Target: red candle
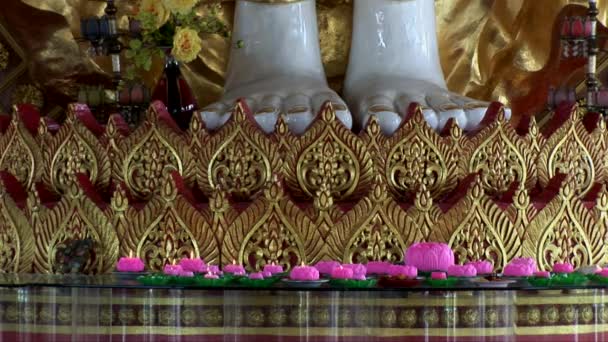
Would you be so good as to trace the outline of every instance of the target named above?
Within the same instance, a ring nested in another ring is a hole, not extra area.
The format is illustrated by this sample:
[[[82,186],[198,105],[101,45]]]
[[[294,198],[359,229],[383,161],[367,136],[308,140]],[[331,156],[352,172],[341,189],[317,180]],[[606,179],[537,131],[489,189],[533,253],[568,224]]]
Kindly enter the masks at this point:
[[[432,272],[431,275],[431,279],[436,280],[443,280],[447,279],[447,276],[445,272]]]

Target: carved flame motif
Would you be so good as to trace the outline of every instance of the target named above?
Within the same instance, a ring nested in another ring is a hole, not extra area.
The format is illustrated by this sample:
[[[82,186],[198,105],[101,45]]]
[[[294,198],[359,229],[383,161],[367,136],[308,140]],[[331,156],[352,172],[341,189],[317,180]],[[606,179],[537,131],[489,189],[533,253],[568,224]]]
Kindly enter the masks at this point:
[[[19,249],[20,243],[17,239],[19,235],[15,228],[9,223],[10,221],[4,210],[0,210],[0,270],[16,272],[17,270],[15,266],[19,261],[20,253]]]
[[[543,266],[550,266],[557,262],[562,262],[567,261],[571,263],[576,267],[590,264],[589,257],[591,253],[590,245],[584,233],[576,222],[570,221],[567,215],[562,215],[561,219],[555,221],[544,233],[541,238],[537,257]]]
[[[558,173],[573,174],[576,181],[576,187],[584,193],[590,188],[595,176],[595,173],[593,160],[588,150],[580,140],[573,129],[571,134],[565,136],[563,140],[558,143],[549,157],[549,169],[551,178]]]
[[[516,182],[525,182],[527,176],[526,165],[523,158],[509,139],[504,134],[502,129],[499,129],[476,150],[471,160],[469,172],[477,172],[481,171],[481,179],[486,190],[491,193],[502,193],[508,189],[510,185]]]
[[[327,132],[320,137],[316,143],[311,144],[303,153],[297,164],[297,171],[298,179],[302,187],[311,197],[322,184],[327,184],[333,197],[342,198],[346,197],[353,192],[357,185],[357,181],[359,170],[359,164],[353,152],[345,145],[332,133]]]
[[[295,234],[290,230],[277,213],[274,210],[259,226],[251,231],[244,241],[241,259],[254,270],[261,270],[265,264],[272,263],[283,266],[284,270],[289,270],[292,265],[297,265],[302,260],[302,252],[303,248],[299,245]]]
[[[76,135],[72,134],[69,138],[64,141],[55,155],[51,164],[51,181],[54,188],[60,192],[66,193],[74,180],[75,173],[82,173],[87,174],[92,182],[95,182],[97,178],[97,162],[93,150],[83,139],[79,139]]]
[[[214,156],[209,166],[209,181],[212,187],[219,185],[226,191],[239,198],[249,198],[249,196],[259,191],[270,178],[270,163],[261,150],[259,150],[240,130],[235,132],[220,148]]]
[[[453,249],[457,258],[457,263],[463,263],[468,261],[481,260],[489,260],[493,261],[494,265],[501,267],[506,260],[506,254],[500,239],[492,227],[492,224],[483,217],[481,212],[475,209],[454,234],[449,244]]]
[[[153,270],[162,270],[163,266],[179,260],[183,257],[186,257],[192,254],[199,255],[193,234],[190,231],[175,214],[174,211],[169,209],[162,218],[151,225],[142,238],[137,248],[137,254],[146,261],[146,265]]]
[[[165,175],[171,171],[176,170],[181,173],[182,169],[181,162],[174,151],[171,146],[159,138],[153,129],[145,140],[134,148],[126,165],[127,184],[129,185],[130,189],[142,197],[147,198],[159,188]]]
[[[61,229],[57,231],[50,244],[49,264],[51,265],[53,272],[57,272],[57,256],[58,250],[65,248],[67,243],[76,240],[81,240],[90,239],[96,242],[95,249],[87,263],[83,268],[84,272],[88,274],[97,273],[101,272],[101,260],[99,257],[99,244],[101,240],[98,234],[91,228],[92,224],[85,219],[79,212],[77,209],[73,209],[71,214],[65,219]]]
[[[347,256],[352,256],[352,262],[357,263],[365,263],[369,261],[374,261],[381,260],[395,263],[403,261],[403,252],[406,248],[405,244],[399,234],[391,227],[386,224],[380,214],[376,213],[359,231],[355,236],[350,245],[347,251]]]
[[[23,184],[29,184],[32,182],[34,163],[33,154],[21,137],[19,133],[15,132],[12,137],[2,156],[0,163],[0,169],[5,170],[11,173]]]
[[[410,193],[416,190],[423,183],[431,192],[444,183],[446,166],[440,155],[440,152],[428,141],[424,140],[418,135],[413,135],[403,139],[402,142],[393,148],[389,155],[387,170],[387,177],[391,186],[402,192]]]

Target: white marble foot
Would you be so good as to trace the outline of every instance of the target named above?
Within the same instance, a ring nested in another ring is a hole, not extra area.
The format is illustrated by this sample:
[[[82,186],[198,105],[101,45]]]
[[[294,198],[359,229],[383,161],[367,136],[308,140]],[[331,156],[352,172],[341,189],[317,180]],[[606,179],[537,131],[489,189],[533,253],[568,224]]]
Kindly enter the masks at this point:
[[[349,64],[345,84],[345,96],[359,129],[364,127],[371,115],[376,115],[379,119],[383,132],[388,135],[392,134],[399,126],[410,103],[417,102],[423,107],[424,116],[431,127],[440,131],[450,118],[455,118],[462,129],[469,130],[476,129],[484,116],[489,104],[471,99],[449,92],[446,86],[439,59],[437,43],[434,4],[434,0],[354,0],[354,23]],[[510,118],[510,110],[505,114]]]
[[[350,129],[352,125],[352,119],[349,111],[342,99],[328,87],[321,59],[318,36],[315,0],[304,0],[299,2],[278,4],[240,0],[236,3],[235,24],[233,35],[234,42],[229,64],[224,95],[220,101],[202,110],[201,114],[208,128],[212,130],[221,127],[228,119],[237,99],[244,98],[264,131],[272,132],[280,113],[286,114],[288,126],[296,134],[302,134],[310,124],[326,101],[332,101],[338,118]],[[236,46],[236,41],[241,41],[245,44],[240,48]]]

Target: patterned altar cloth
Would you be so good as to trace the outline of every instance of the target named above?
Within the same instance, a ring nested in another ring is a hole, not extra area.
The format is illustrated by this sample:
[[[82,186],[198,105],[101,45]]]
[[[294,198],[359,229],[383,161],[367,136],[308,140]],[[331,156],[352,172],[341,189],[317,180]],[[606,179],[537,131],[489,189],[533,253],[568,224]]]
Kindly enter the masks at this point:
[[[402,289],[343,290],[332,288],[307,289],[282,287],[260,290],[234,287],[225,289],[153,288],[139,285],[136,281],[119,279],[114,276],[19,276],[5,275],[0,280],[0,341],[283,341],[552,341],[608,341],[608,297],[604,288],[593,288],[537,290],[531,289],[493,289],[456,288],[447,290],[418,288]]]

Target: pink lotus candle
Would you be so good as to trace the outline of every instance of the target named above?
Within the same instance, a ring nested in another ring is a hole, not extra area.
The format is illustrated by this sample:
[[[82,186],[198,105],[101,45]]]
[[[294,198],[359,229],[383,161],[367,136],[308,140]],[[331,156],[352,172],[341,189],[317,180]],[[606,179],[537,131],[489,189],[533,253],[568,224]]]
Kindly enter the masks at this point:
[[[252,273],[249,275],[249,279],[256,280],[263,280],[264,278],[262,272],[258,272],[256,273]]]
[[[330,275],[333,269],[341,265],[340,264],[340,263],[336,261],[319,261],[314,267],[321,273]]]
[[[340,266],[338,267],[333,269],[331,273],[331,277],[335,279],[352,279],[354,275],[354,273],[353,269]]]
[[[448,267],[454,264],[454,253],[447,244],[441,243],[415,243],[407,249],[405,259],[407,265],[414,266],[420,271],[426,272],[439,271],[447,271]]]
[[[509,263],[512,264],[521,264],[529,266],[532,269],[532,273],[537,271],[537,267],[536,262],[534,258],[515,258]]]
[[[180,277],[184,277],[189,278],[194,277],[194,272],[190,271],[187,271],[183,270],[179,275]]]
[[[477,276],[477,271],[475,267],[471,265],[453,265],[449,267],[448,268],[448,275],[454,277],[459,277],[466,278],[473,277]]]
[[[361,274],[357,274],[359,275],[354,275],[352,279],[355,280],[359,281],[363,281],[367,279],[365,275]]]
[[[183,269],[180,265],[170,264],[166,264],[163,269],[163,273],[166,275],[175,276],[179,276],[182,272],[183,274]]]
[[[145,265],[143,261],[139,258],[134,257],[132,251],[129,252],[129,257],[124,257],[120,258],[116,266],[117,271],[122,272],[141,272],[145,270]]]
[[[291,280],[302,281],[315,281],[319,280],[320,275],[318,270],[314,267],[306,266],[302,262],[302,265],[297,267],[293,268],[289,276]]]
[[[473,266],[476,270],[478,275],[485,275],[492,274],[494,269],[494,267],[492,263],[488,261],[472,261],[474,262],[469,262],[464,265],[469,265]]]
[[[204,276],[205,279],[219,279],[219,276],[217,274],[213,273],[209,273]]]
[[[367,273],[365,274],[375,274],[380,275],[389,273],[388,272],[388,270],[391,265],[390,263],[381,261],[371,261],[373,262],[368,262],[366,265]]]
[[[397,277],[401,278],[412,279],[416,278],[418,274],[418,270],[413,266],[408,266],[392,265],[388,268],[387,273],[392,277]]]
[[[262,274],[264,278],[268,278],[273,276],[273,274],[267,271],[262,271]]]
[[[219,268],[219,266],[215,265],[208,265],[206,269],[207,272],[209,273],[218,274],[222,274],[222,273]]]
[[[271,274],[271,275],[283,273],[284,271],[282,266],[280,265],[275,265],[275,263],[273,261],[272,264],[268,264],[264,266],[263,271],[263,272],[267,272]]]
[[[237,276],[242,276],[246,274],[244,267],[242,265],[238,265],[237,266],[236,261],[233,260],[233,264],[227,265],[224,267],[223,272],[231,274]]]
[[[604,268],[606,269],[602,269],[602,270],[597,272],[596,274],[602,277],[608,277],[608,269]]]
[[[193,253],[191,253],[190,258],[182,258],[179,263],[180,266],[186,271],[192,272],[195,273],[203,273],[205,272],[207,267],[202,259],[194,257]]]
[[[362,275],[366,275],[367,271],[365,265],[361,264],[346,264],[342,265],[343,268],[347,268],[352,269],[353,273],[353,276]]]
[[[600,266],[596,265],[590,265],[592,266],[587,266],[579,268],[577,271],[578,272],[585,275],[590,275],[595,274],[602,270],[602,269]]]
[[[533,275],[533,274],[536,270],[531,266],[527,264],[523,264],[511,263],[504,267],[503,275],[509,277],[528,277]]]
[[[538,271],[534,273],[534,277],[539,278],[549,278],[551,277],[551,273],[546,271]]]
[[[568,263],[555,263],[553,267],[553,272],[556,273],[567,274],[572,273],[574,272],[574,268],[572,264]]]
[[[432,272],[431,275],[431,279],[436,280],[443,280],[447,279],[447,276],[445,272]]]

